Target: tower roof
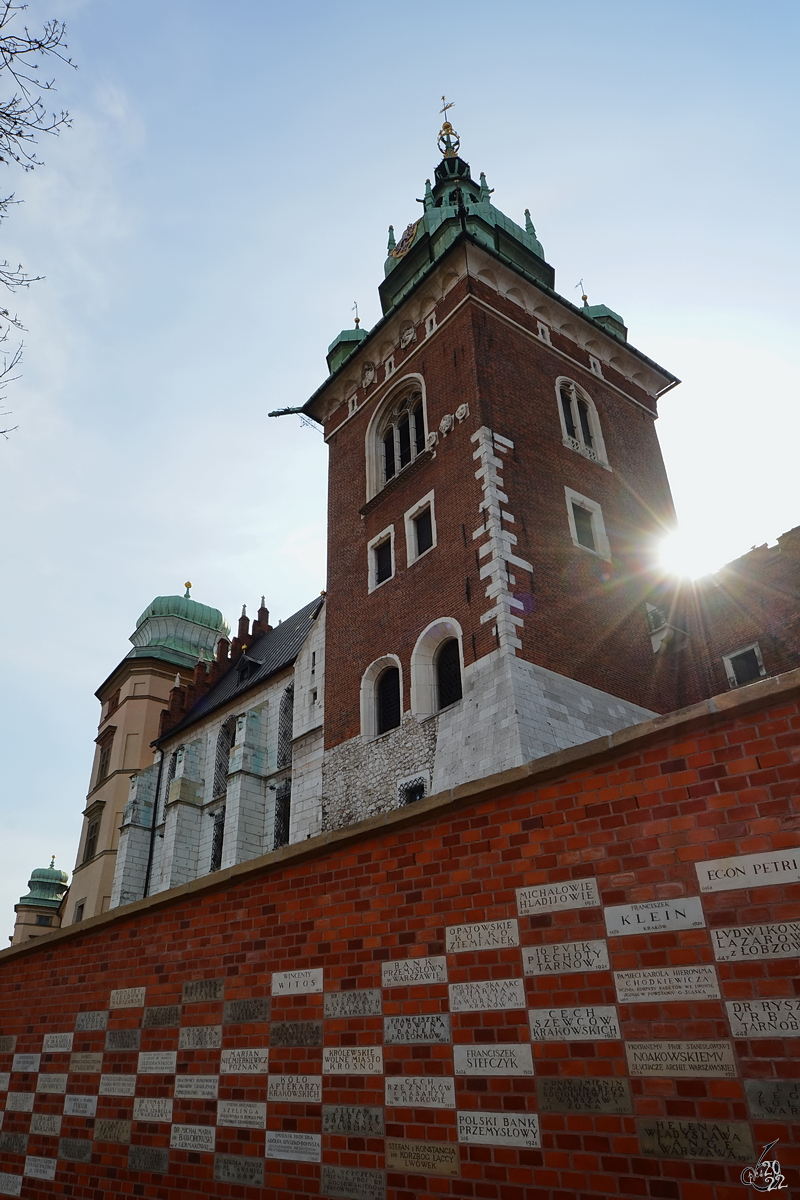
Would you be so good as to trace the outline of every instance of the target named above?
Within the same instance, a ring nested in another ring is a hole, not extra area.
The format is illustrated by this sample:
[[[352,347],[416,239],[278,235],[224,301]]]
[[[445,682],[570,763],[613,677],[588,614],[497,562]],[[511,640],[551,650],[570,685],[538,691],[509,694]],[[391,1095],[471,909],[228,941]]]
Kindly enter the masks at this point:
[[[199,659],[211,662],[218,639],[230,636],[230,626],[219,610],[193,600],[188,592],[191,585],[187,583],[185,595],[159,596],[151,602],[137,620],[135,632],[129,638],[135,648],[126,657],[131,658],[142,657],[159,658],[177,665],[193,666]]]
[[[20,897],[19,905],[29,907],[58,909],[68,884],[68,874],[55,868],[53,858],[50,867],[33,869],[28,885],[30,890],[26,896]]]

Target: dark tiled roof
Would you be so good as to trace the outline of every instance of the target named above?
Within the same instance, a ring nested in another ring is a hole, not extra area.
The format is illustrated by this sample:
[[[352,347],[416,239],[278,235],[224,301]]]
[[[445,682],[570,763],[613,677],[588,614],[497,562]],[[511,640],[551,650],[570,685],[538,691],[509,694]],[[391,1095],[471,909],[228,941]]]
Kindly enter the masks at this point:
[[[162,741],[196,722],[224,704],[264,682],[271,676],[294,662],[309,634],[324,602],[324,598],[320,596],[254,642],[207,693],[201,697],[185,717],[157,741]]]

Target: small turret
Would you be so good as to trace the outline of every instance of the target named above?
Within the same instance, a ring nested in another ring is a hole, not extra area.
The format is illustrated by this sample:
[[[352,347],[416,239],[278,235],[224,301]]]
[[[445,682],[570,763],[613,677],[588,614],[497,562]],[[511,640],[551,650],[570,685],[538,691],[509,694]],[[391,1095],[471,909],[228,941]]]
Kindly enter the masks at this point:
[[[17,917],[11,941],[15,944],[47,933],[61,925],[59,910],[68,886],[68,875],[54,867],[55,856],[53,856],[49,867],[34,869],[28,882],[29,892],[14,906]]]

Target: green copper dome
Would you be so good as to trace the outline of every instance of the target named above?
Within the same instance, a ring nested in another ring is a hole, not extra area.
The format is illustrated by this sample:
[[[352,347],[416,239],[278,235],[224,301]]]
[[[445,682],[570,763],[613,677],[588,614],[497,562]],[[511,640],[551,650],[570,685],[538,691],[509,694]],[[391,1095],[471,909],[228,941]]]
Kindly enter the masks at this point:
[[[19,905],[58,909],[68,884],[68,877],[65,872],[55,869],[51,861],[51,867],[34,869],[28,884],[30,891],[26,896],[20,897]]]
[[[200,659],[211,662],[219,639],[230,637],[230,627],[219,610],[191,599],[188,585],[185,595],[157,596],[147,607],[136,622],[136,628],[130,639],[134,646],[128,657],[155,657],[183,666],[193,666]]]

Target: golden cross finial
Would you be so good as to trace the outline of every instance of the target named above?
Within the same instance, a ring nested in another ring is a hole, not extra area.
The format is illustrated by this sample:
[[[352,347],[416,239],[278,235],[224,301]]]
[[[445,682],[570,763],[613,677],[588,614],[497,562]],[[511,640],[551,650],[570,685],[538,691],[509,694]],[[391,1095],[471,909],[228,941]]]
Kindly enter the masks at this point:
[[[439,113],[446,117],[447,111],[454,106],[454,102],[447,102],[445,95],[442,96],[443,106]]]

